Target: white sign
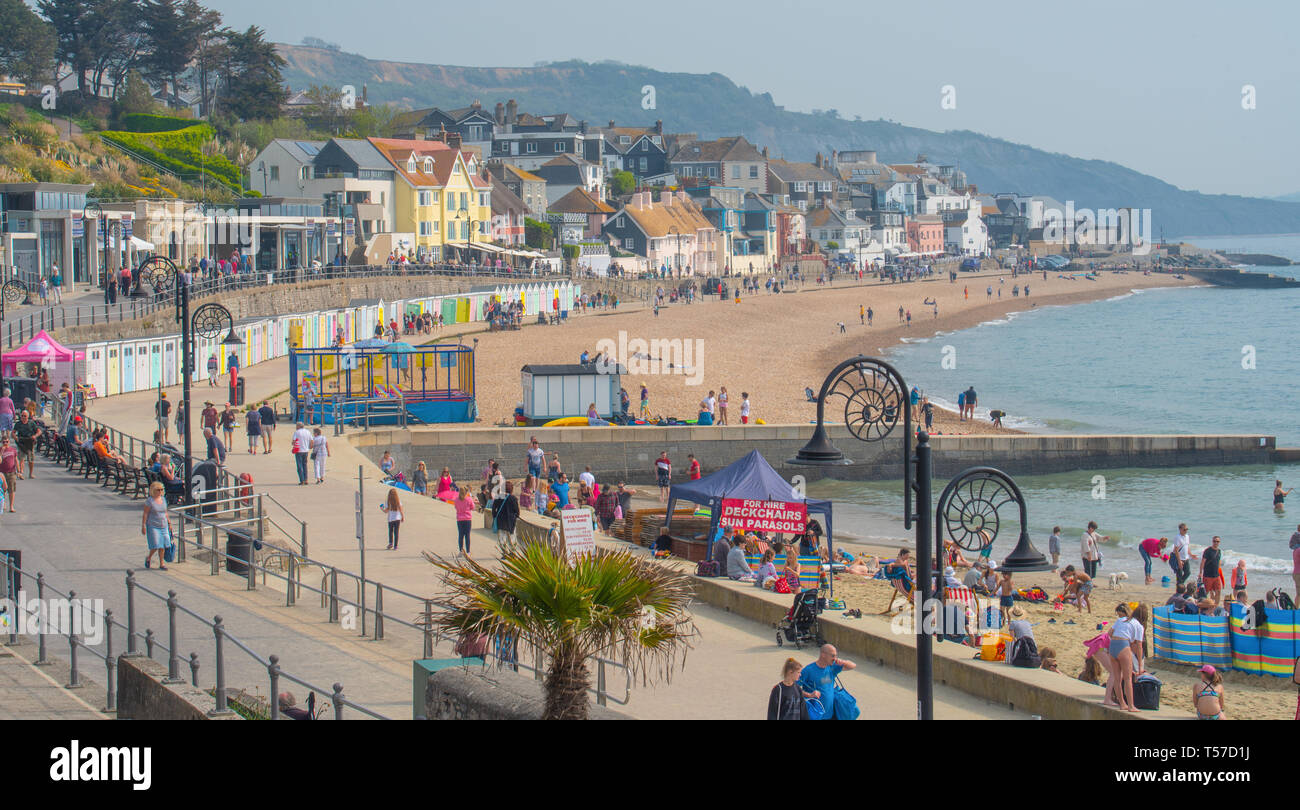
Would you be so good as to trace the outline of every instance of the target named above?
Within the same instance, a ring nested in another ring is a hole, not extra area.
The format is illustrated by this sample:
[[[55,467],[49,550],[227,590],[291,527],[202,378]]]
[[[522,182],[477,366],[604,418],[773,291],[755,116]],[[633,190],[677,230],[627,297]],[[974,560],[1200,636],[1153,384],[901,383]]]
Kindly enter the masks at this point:
[[[586,509],[573,509],[571,510],[561,510],[562,534],[567,558],[572,562],[576,557],[595,552],[595,533],[591,512]]]

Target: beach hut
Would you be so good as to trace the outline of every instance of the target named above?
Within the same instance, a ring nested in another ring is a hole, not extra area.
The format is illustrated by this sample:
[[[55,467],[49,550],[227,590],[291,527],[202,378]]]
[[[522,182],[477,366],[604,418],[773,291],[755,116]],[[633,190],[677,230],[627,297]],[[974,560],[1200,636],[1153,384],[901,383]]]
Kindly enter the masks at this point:
[[[524,417],[532,424],[541,424],[558,418],[587,416],[588,404],[594,403],[598,414],[604,419],[612,418],[617,407],[621,375],[628,372],[622,365],[606,370],[593,363],[583,364],[544,365],[532,364],[523,366],[521,371]]]

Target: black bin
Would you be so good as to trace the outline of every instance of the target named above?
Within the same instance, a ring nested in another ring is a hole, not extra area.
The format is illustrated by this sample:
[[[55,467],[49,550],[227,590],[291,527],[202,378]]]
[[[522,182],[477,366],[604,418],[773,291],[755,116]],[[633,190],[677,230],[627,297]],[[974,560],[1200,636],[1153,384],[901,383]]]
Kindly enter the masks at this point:
[[[229,386],[229,401],[236,406],[242,406],[245,401],[245,378],[239,377]]]
[[[253,538],[246,532],[234,530],[227,530],[226,545],[226,571],[237,574],[246,575],[248,571],[248,562],[252,560],[253,546]]]

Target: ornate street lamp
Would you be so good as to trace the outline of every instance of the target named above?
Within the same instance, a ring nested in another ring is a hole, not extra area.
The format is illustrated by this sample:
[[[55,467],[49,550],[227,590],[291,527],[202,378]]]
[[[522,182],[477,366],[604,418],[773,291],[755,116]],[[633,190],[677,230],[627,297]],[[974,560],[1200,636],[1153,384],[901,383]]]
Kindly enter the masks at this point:
[[[1014,573],[1050,571],[1056,568],[1033,546],[1028,534],[1026,501],[1014,479],[1005,472],[992,467],[980,466],[967,469],[949,482],[937,500],[935,516],[935,551],[937,559],[943,559],[944,533],[946,529],[952,542],[960,548],[987,556],[1000,531],[1001,523],[1000,509],[1010,504],[1016,504],[1020,530],[1016,548],[1000,563],[1000,569]]]

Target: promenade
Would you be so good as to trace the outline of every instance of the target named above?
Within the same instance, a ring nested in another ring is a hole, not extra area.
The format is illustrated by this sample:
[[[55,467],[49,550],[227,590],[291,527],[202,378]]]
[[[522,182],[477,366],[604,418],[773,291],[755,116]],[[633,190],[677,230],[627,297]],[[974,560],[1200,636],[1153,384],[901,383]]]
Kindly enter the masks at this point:
[[[83,699],[81,691],[67,689],[48,672],[8,649],[0,647],[0,720],[101,720],[109,718]]]

